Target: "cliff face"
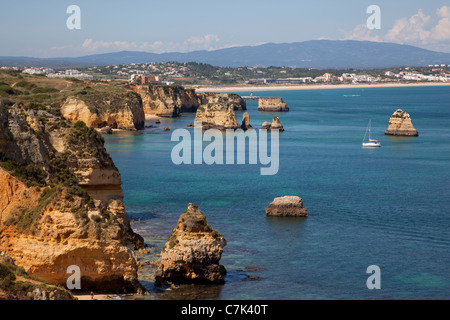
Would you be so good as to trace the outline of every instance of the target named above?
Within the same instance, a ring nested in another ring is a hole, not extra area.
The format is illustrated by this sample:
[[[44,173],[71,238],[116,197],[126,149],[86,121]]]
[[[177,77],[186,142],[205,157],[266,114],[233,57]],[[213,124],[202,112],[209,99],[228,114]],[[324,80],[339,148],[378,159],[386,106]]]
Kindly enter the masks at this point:
[[[73,295],[67,290],[57,286],[49,285],[41,281],[32,278],[25,272],[23,268],[17,266],[11,258],[3,252],[0,252],[0,300],[74,300]]]
[[[217,231],[213,230],[197,206],[193,204],[189,204],[188,208],[180,217],[177,225],[174,229],[165,246],[157,263],[157,268],[155,274],[155,281],[156,285],[172,283],[176,284],[185,283],[210,284],[219,284],[224,282],[223,276],[226,272],[225,268],[219,264],[226,241]]]
[[[81,123],[73,124],[57,115],[57,110],[32,110],[16,105],[9,108],[0,107],[0,251],[4,251],[31,275],[45,280],[49,283],[65,286],[68,278],[67,268],[71,265],[80,266],[82,290],[117,291],[124,289],[130,292],[143,291],[137,279],[138,262],[133,250],[143,244],[143,239],[132,231],[123,203],[120,174],[104,148],[102,137],[94,130]]]
[[[162,117],[178,117],[183,112],[195,112],[200,104],[201,98],[197,95],[193,89],[188,89],[178,86],[161,86],[143,85],[133,86],[133,90],[140,95],[143,103],[144,111],[145,115],[154,115]]]
[[[225,104],[229,107],[233,109],[235,111],[243,111],[247,110],[246,107],[246,101],[239,96],[239,95],[232,93],[209,93],[207,92],[202,95],[202,104],[215,103],[220,103]]]
[[[289,108],[283,100],[282,98],[274,97],[260,97],[259,100],[258,109],[259,111],[276,112],[284,112],[289,111]]]
[[[210,103],[205,105],[201,105],[197,110],[195,122],[202,122],[202,129],[206,130],[210,128],[215,128],[220,130],[233,129],[237,129],[241,127],[237,121],[235,113],[233,109],[226,104],[222,103]]]
[[[103,95],[86,91],[87,93],[74,96],[69,96],[65,101],[61,108],[61,114],[67,119],[71,120],[72,122],[83,121],[90,127],[95,128],[100,128],[108,126],[114,129],[139,130],[144,128],[145,118],[142,101],[138,95],[131,91],[125,94],[115,94],[111,93]]]
[[[409,114],[402,110],[398,109],[391,115],[388,128],[385,132],[386,135],[409,136],[419,136],[418,131],[413,127],[411,119]]]

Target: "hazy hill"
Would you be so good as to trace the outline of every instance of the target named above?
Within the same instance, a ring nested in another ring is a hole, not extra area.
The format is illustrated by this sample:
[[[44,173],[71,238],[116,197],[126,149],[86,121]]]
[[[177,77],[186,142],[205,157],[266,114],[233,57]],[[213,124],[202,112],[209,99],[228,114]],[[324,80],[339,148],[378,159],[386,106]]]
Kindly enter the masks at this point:
[[[450,64],[450,53],[440,53],[412,46],[390,43],[347,40],[342,41],[324,40],[314,40],[305,42],[289,43],[271,43],[255,46],[236,47],[210,51],[196,51],[185,53],[165,53],[159,54],[144,52],[125,51],[112,53],[91,55],[75,58],[56,58],[44,59],[24,57],[0,57],[0,65],[16,65],[62,67],[74,67],[100,65],[174,61],[181,62],[197,62],[206,63],[217,66],[228,66],[232,67],[247,66],[282,66],[312,68],[378,68],[400,66],[426,66],[430,64]]]

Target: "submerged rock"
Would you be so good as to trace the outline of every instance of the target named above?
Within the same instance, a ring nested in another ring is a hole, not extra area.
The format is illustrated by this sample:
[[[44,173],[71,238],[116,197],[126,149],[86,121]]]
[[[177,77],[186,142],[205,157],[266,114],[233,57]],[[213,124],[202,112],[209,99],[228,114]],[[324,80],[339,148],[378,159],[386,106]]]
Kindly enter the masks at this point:
[[[267,216],[287,216],[300,217],[304,217],[308,216],[308,212],[306,208],[304,208],[303,203],[301,198],[297,196],[285,196],[281,197],[275,198],[271,204],[265,208]]]
[[[282,98],[278,97],[260,97],[259,100],[258,110],[260,111],[275,112],[285,112],[289,111],[289,108],[283,100]]]
[[[398,108],[390,117],[388,129],[385,132],[386,135],[407,136],[419,136],[418,131],[413,127],[411,119],[409,114],[404,111]]]
[[[205,284],[220,284],[224,283],[225,268],[219,264],[226,242],[225,238],[212,228],[206,220],[206,216],[203,215],[196,205],[190,203],[187,210],[180,217],[178,222],[161,253],[160,259],[156,262],[155,283],[158,287],[164,284],[180,284],[184,283]]]

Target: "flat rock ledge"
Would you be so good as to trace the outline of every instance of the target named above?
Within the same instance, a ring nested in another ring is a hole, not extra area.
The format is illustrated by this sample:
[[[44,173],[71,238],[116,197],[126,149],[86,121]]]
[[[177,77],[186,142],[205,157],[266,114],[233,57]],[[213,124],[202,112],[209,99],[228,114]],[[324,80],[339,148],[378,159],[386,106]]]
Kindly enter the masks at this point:
[[[274,199],[272,203],[271,203],[265,208],[267,216],[292,217],[308,217],[308,212],[306,208],[304,208],[303,202],[301,198],[297,196],[285,196],[279,197]]]

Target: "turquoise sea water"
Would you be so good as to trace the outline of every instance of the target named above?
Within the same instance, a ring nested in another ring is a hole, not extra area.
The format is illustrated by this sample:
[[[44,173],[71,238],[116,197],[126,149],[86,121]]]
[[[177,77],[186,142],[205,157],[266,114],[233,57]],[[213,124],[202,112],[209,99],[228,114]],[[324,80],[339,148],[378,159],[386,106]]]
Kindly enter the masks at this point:
[[[330,299],[450,299],[450,106],[450,87],[418,87],[412,88],[383,88],[283,91],[254,93],[254,95],[282,97],[291,109],[286,113],[259,113],[256,102],[247,102],[252,126],[258,128],[277,114],[286,131],[280,134],[280,169],[276,176],[260,176],[260,165],[173,165],[170,152],[177,142],[171,142],[173,129],[182,128],[194,120],[194,114],[184,114],[180,119],[163,119],[161,124],[137,133],[123,133],[105,137],[107,149],[121,172],[127,212],[135,219],[134,230],[143,235],[152,252],[142,259],[151,260],[156,259],[178,218],[190,202],[198,204],[212,226],[228,240],[221,262],[229,270],[223,286],[185,286],[170,289],[153,287],[151,266],[141,272],[142,282],[150,292],[146,299]],[[309,212],[309,218],[270,218],[265,215],[265,208],[276,196],[299,195]],[[420,137],[393,137],[384,135],[390,116],[399,107],[410,114]],[[368,290],[366,268],[377,264],[381,270],[381,290]],[[382,148],[363,149],[361,145],[369,118],[372,122],[372,137],[381,141]],[[265,269],[258,271],[245,268],[249,266]],[[163,132],[164,126],[169,126],[172,131]],[[242,112],[237,112],[238,121],[242,120]]]

